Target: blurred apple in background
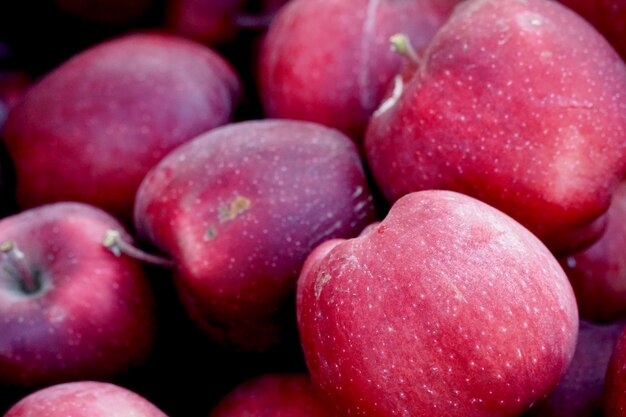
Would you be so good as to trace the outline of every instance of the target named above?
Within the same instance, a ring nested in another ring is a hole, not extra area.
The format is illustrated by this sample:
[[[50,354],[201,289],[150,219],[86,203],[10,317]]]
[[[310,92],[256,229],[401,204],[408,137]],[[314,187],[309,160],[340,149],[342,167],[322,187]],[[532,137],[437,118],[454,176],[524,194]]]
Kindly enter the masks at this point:
[[[183,39],[153,34],[137,34],[116,39],[91,48],[65,63],[33,86],[11,112],[4,131],[5,143],[16,168],[18,203],[25,208],[56,201],[73,200],[93,204],[125,220],[130,219],[136,190],[147,171],[172,149],[199,134],[232,120],[234,109],[241,95],[241,87],[237,76],[228,63],[210,49]]]
[[[610,360],[606,377],[604,404],[606,417],[622,417],[626,416],[626,329],[621,332],[618,340]]]
[[[153,298],[140,264],[133,259],[116,257],[103,247],[102,240],[109,229],[117,230],[130,240],[120,223],[99,209],[78,203],[58,203],[23,212],[0,221],[0,318],[0,382],[10,386],[30,387],[81,379],[101,379],[110,378],[142,363],[148,355],[153,344],[155,325]]]
[[[580,325],[575,355],[566,373],[557,386],[548,397],[533,407],[526,417],[603,417],[603,399],[606,373],[609,361],[619,336],[624,328],[624,321],[603,325],[581,320]]]
[[[574,294],[558,262],[538,239],[515,221],[501,212],[471,197],[448,191],[424,191],[406,195],[396,202],[385,219],[375,228],[355,239],[327,241],[309,255],[298,281],[297,304],[298,324],[306,360],[314,386],[319,390],[322,401],[334,407],[338,415],[378,417],[394,416],[517,416],[551,391],[565,372],[574,354],[578,325],[578,318]]]
[[[604,35],[622,57],[626,57],[626,0],[557,0],[578,13],[592,24],[598,31]]]
[[[348,138],[337,131],[308,122],[266,120],[235,124],[211,131],[178,148],[162,160],[146,177],[139,188],[135,209],[135,226],[139,235],[176,260],[176,280],[181,298],[193,320],[217,341],[246,350],[265,350],[280,343],[296,327],[285,325],[294,319],[294,295],[297,277],[304,259],[312,249],[324,240],[335,237],[353,237],[375,218],[372,200],[356,147]]]
[[[238,28],[235,21],[237,14],[243,13],[246,0],[170,0],[168,8],[168,24],[174,33],[212,45],[226,42],[234,39],[238,32]]]
[[[330,417],[334,415],[316,397],[308,375],[304,374],[272,374],[259,376],[243,383],[227,395],[215,408],[211,413],[209,417],[235,417],[258,416],[310,417]]]
[[[63,11],[89,22],[104,24],[120,24],[128,22],[138,18],[148,10],[153,0],[55,0],[56,6]]]
[[[614,193],[610,208],[607,213],[607,225],[606,230],[602,237],[590,247],[560,259],[561,264],[569,278],[577,297],[580,315],[585,318],[597,321],[609,322],[626,317],[626,255],[624,251],[626,244],[626,183],[621,183]]]
[[[460,5],[427,47],[408,83],[400,82],[370,122],[365,141],[367,157],[377,183],[391,202],[410,192],[425,189],[449,189],[471,195],[509,214],[532,231],[555,253],[564,254],[590,244],[601,235],[604,225],[603,213],[608,209],[612,193],[626,170],[626,67],[612,48],[588,23],[559,3],[541,0],[467,0]]]
[[[390,81],[400,70],[404,58],[390,50],[389,37],[398,32],[405,32],[417,49],[425,45],[447,18],[457,1],[419,0],[382,0],[378,1],[358,0],[292,0],[279,13],[271,25],[261,51],[259,67],[259,89],[267,117],[308,120],[339,129],[359,142],[369,118],[379,104]]]

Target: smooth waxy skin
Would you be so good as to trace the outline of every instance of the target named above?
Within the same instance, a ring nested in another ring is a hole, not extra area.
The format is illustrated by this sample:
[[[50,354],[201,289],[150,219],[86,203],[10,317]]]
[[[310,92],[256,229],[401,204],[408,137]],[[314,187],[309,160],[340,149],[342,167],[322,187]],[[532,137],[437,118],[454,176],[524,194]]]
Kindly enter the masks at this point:
[[[97,382],[84,382],[68,383],[45,388],[26,397],[11,408],[3,417],[130,417],[167,417],[164,413],[144,398],[133,392],[119,386],[107,383]]]
[[[268,117],[308,120],[336,128],[360,141],[369,117],[378,106],[390,81],[400,70],[404,58],[390,50],[389,37],[399,32],[405,32],[417,49],[425,45],[443,23],[458,0],[297,0],[292,0],[279,13],[271,25],[263,45],[260,60],[260,90],[264,109]]]
[[[601,238],[590,247],[560,259],[561,265],[568,276],[576,295],[581,317],[597,321],[609,322],[626,317],[626,257],[623,252],[626,245],[626,183],[621,183],[614,193],[610,208],[607,213],[607,227]]]
[[[547,398],[532,408],[526,417],[603,417],[603,398],[606,374],[610,358],[618,338],[624,327],[625,321],[606,324],[598,324],[581,319],[575,355],[566,373],[557,386]]]
[[[329,417],[333,416],[322,405],[315,395],[308,376],[303,374],[271,374],[257,377],[242,384],[229,393],[216,407],[209,417],[236,417],[259,416],[286,417]]]
[[[194,320],[215,339],[247,349],[262,350],[277,343],[283,328],[280,314],[292,315],[295,284],[302,263],[312,249],[327,238],[356,236],[365,225],[374,220],[373,205],[356,148],[347,137],[334,130],[306,122],[266,120],[242,123],[220,128],[199,137],[168,155],[146,178],[139,189],[135,211],[135,223],[138,233],[177,261],[177,282],[182,299]]]
[[[130,219],[136,189],[145,175],[161,158],[175,147],[201,133],[230,121],[240,90],[239,81],[229,65],[220,57],[207,48],[181,39],[160,35],[141,34],[123,37],[92,48],[76,56],[45,77],[27,92],[23,99],[11,112],[5,128],[5,142],[16,168],[18,202],[25,208],[48,202],[70,200],[91,203],[125,219]]]
[[[626,0],[596,0],[592,1],[584,0],[557,0],[578,13],[592,24],[612,45],[622,57],[626,57],[626,44],[625,40],[626,32]]]
[[[298,323],[303,347],[313,383],[324,395],[323,400],[345,416],[387,417],[392,416],[453,416],[476,417],[517,416],[555,387],[574,354],[578,323],[575,299],[564,273],[546,247],[524,228],[504,214],[470,197],[446,191],[425,191],[407,195],[398,201],[378,227],[355,239],[326,242],[309,255],[298,281],[297,303]]]
[[[393,202],[406,193],[423,189],[449,189],[471,195],[509,214],[535,233],[554,252],[563,254],[579,248],[598,238],[603,229],[602,215],[609,206],[611,194],[625,168],[626,102],[626,70],[618,55],[590,25],[558,3],[538,0],[468,0],[458,7],[425,50],[423,60],[409,81],[400,86],[400,94],[374,116],[368,128],[365,141],[366,155],[375,178],[387,198]]]
[[[107,379],[128,370],[131,366],[140,364],[147,356],[153,344],[155,325],[153,298],[140,263],[127,257],[117,257],[102,246],[102,240],[107,230],[114,229],[122,232],[125,239],[131,239],[119,223],[107,214],[96,208],[76,203],[58,203],[26,211],[0,221],[0,241],[12,240],[24,255],[27,268],[39,281],[38,289],[32,293],[24,291],[19,276],[4,254],[0,254],[2,265],[0,269],[0,369],[0,382],[9,385],[27,387],[39,386],[79,379]]]

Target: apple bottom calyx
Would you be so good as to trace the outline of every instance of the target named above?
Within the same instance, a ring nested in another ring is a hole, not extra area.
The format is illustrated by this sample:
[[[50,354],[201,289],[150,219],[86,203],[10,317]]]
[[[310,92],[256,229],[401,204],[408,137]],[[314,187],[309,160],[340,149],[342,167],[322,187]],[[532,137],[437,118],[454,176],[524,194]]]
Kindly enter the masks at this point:
[[[176,264],[174,260],[145,252],[138,248],[123,240],[120,232],[116,230],[108,230],[105,235],[102,241],[102,245],[116,256],[119,257],[123,254],[139,261],[169,268],[173,268]]]
[[[22,291],[27,294],[35,294],[41,289],[42,285],[41,279],[37,273],[33,274],[26,263],[24,253],[20,250],[15,242],[11,240],[6,240],[0,244],[0,251],[2,254],[2,258],[0,264],[5,271],[17,281]]]

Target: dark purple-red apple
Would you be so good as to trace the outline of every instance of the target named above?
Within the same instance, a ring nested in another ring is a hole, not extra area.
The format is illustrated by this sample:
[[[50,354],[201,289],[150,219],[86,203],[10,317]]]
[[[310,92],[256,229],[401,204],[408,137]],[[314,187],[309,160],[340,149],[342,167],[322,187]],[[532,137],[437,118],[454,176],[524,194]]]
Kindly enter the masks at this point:
[[[560,259],[561,264],[569,278],[575,293],[581,317],[597,321],[611,321],[626,317],[626,253],[624,249],[626,245],[626,183],[621,183],[616,190],[606,216],[607,224],[605,232],[600,239],[590,247]]]
[[[562,3],[578,13],[592,24],[612,45],[622,57],[626,57],[626,0],[558,0]]]
[[[336,128],[360,141],[368,120],[380,103],[389,82],[400,70],[403,58],[390,49],[389,37],[399,32],[405,32],[416,48],[420,48],[428,42],[459,0],[309,0],[292,0],[281,10],[271,25],[261,51],[259,73],[260,90],[264,108],[268,117],[308,120]]]
[[[24,73],[20,71],[0,71],[0,136],[9,111],[19,100],[24,93],[30,83],[29,77]]]
[[[525,417],[603,417],[603,399],[605,380],[608,364],[618,338],[624,327],[625,322],[619,322],[603,325],[581,320],[575,354],[573,359],[566,373],[557,386],[546,399],[534,406]]]
[[[216,129],[173,151],[149,173],[139,188],[135,209],[135,226],[140,236],[146,239],[176,260],[176,280],[181,298],[192,318],[217,341],[245,349],[263,350],[281,341],[284,325],[281,315],[292,317],[296,282],[300,268],[309,252],[324,240],[335,237],[349,237],[357,235],[365,225],[374,220],[373,204],[356,147],[347,137],[337,131],[308,122],[266,120],[240,123]]]
[[[565,253],[589,244],[603,231],[603,214],[608,208],[613,190],[626,169],[626,68],[614,50],[588,23],[559,3],[540,0],[468,0],[459,6],[427,47],[412,77],[404,80],[397,78],[393,91],[372,119],[365,138],[366,154],[375,178],[387,198],[392,201],[409,192],[425,189],[448,189],[471,195],[509,214],[532,231],[555,253]]]
[[[168,26],[177,34],[210,44],[217,44],[232,40],[236,36],[238,29],[236,22],[236,16],[244,11],[246,0],[170,0],[168,8]]]
[[[570,284],[555,258],[537,238],[507,215],[471,197],[448,191],[424,191],[406,195],[396,202],[380,225],[355,239],[327,241],[311,253],[303,267],[298,283],[297,300],[298,325],[306,360],[314,386],[319,389],[323,402],[334,406],[339,415],[369,417],[407,416],[490,417],[517,416],[546,395],[557,385],[574,354],[578,325],[576,302]]]
[[[145,175],[161,158],[175,147],[201,133],[230,121],[240,92],[239,82],[231,67],[219,56],[206,47],[178,38],[153,34],[138,34],[116,39],[92,48],[76,56],[45,77],[30,89],[10,113],[5,128],[5,142],[16,168],[18,201],[24,208],[55,201],[71,200],[91,203],[125,219],[130,219],[136,189]]]
[[[135,393],[117,385],[100,382],[83,381],[57,385],[40,390],[26,397],[13,406],[3,417],[119,417],[123,416],[142,417],[167,417],[164,413],[146,399]]]
[[[56,6],[63,11],[88,22],[111,25],[124,24],[138,18],[147,11],[154,0],[55,0]]]
[[[607,372],[605,384],[605,391],[604,404],[606,417],[622,417],[626,416],[626,327],[620,335],[610,360]]]
[[[308,375],[302,374],[269,374],[254,378],[237,387],[222,400],[211,413],[209,417],[236,417],[259,416],[295,417],[331,417],[332,415],[318,399],[315,394]]]
[[[148,355],[153,344],[155,325],[153,298],[141,266],[137,261],[124,257],[117,257],[103,247],[102,241],[108,230],[114,230],[131,240],[118,221],[99,209],[78,203],[55,203],[26,211],[0,220],[0,382],[7,385],[29,387],[81,379],[107,379],[141,363]]]

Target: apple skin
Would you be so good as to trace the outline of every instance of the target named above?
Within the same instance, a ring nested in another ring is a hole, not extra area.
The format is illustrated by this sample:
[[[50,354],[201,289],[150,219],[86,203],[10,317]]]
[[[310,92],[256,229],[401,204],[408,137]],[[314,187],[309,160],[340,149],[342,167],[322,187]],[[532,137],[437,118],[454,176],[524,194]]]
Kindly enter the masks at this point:
[[[585,249],[561,258],[560,262],[570,281],[576,295],[580,315],[586,319],[603,322],[609,322],[626,317],[626,259],[623,248],[626,247],[626,183],[620,183],[613,195],[612,201],[606,215],[607,221],[606,231],[599,240],[589,247]]]
[[[606,324],[598,324],[581,319],[577,344],[573,360],[564,376],[557,387],[550,393],[548,397],[533,407],[525,416],[530,417],[586,417],[603,416],[603,397],[606,374],[610,358],[619,336],[624,328],[625,321]]]
[[[122,417],[126,416],[141,417],[168,417],[164,413],[146,399],[135,393],[122,387],[108,383],[87,381],[82,381],[56,385],[42,389],[24,398],[12,407],[3,417]]]
[[[626,327],[621,333],[611,357],[606,375],[604,404],[606,417],[621,417],[626,416]]]
[[[296,282],[300,268],[309,252],[323,241],[330,238],[355,236],[369,223],[375,220],[373,204],[356,147],[348,138],[339,132],[313,123],[282,120],[265,120],[239,123],[213,130],[180,147],[166,157],[145,178],[138,191],[135,209],[135,224],[137,233],[177,261],[176,280],[181,298],[192,318],[212,337],[223,344],[245,350],[263,351],[280,343],[286,326],[280,316],[292,316]]]
[[[136,189],[147,172],[164,156],[175,147],[201,133],[230,121],[241,89],[236,75],[226,61],[206,47],[179,38],[154,34],[135,34],[116,39],[91,48],[69,60],[32,87],[10,113],[5,128],[5,142],[17,170],[17,198],[20,205],[27,208],[50,202],[67,200],[84,202],[100,207],[122,219],[130,219]]]
[[[140,263],[128,257],[117,257],[102,246],[102,239],[108,229],[120,230],[125,239],[132,240],[118,221],[99,209],[78,203],[57,203],[29,210],[0,220],[0,241],[13,240],[24,254],[27,267],[31,273],[39,276],[40,284],[37,291],[28,293],[8,271],[6,258],[0,273],[0,382],[9,386],[33,387],[80,379],[108,379],[142,363],[150,353],[155,334],[155,315],[152,294]]]
[[[265,113],[269,117],[308,120],[339,129],[360,142],[369,118],[380,103],[391,79],[400,71],[404,58],[390,49],[389,37],[399,32],[405,32],[416,48],[420,48],[428,42],[459,1],[412,0],[291,0],[278,14],[272,23],[262,46],[259,67],[259,89]]]
[[[622,0],[596,0],[592,1],[584,0],[558,0],[563,4],[570,8],[579,14],[592,24],[612,45],[622,57],[626,57],[626,42],[624,42],[626,34],[626,27],[624,24],[626,21],[626,1]]]
[[[368,161],[377,183],[391,202],[410,192],[426,189],[448,189],[473,196],[509,214],[533,232],[556,254],[565,254],[590,244],[601,235],[604,225],[603,214],[608,208],[613,191],[626,169],[624,138],[626,134],[626,69],[620,58],[610,46],[588,23],[558,3],[538,0],[468,0],[459,6],[426,48],[420,64],[408,82],[401,86],[400,93],[373,117],[366,132],[365,147]]]
[[[235,20],[235,16],[243,11],[245,4],[245,0],[171,0],[168,9],[168,26],[177,34],[212,45],[223,43],[231,40],[236,36],[238,29]]]
[[[304,265],[298,282],[297,297],[298,324],[306,361],[315,387],[320,390],[321,399],[345,416],[387,417],[392,415],[470,417],[518,416],[554,388],[565,371],[574,353],[578,324],[575,298],[565,275],[554,257],[538,239],[515,221],[501,212],[471,197],[448,191],[422,191],[407,195],[398,200],[378,227],[355,239],[326,242],[312,252]]]
[[[252,379],[237,387],[226,396],[215,408],[211,413],[209,417],[235,417],[258,416],[303,417],[333,417],[330,413],[316,397],[308,375],[304,374],[267,374]]]

